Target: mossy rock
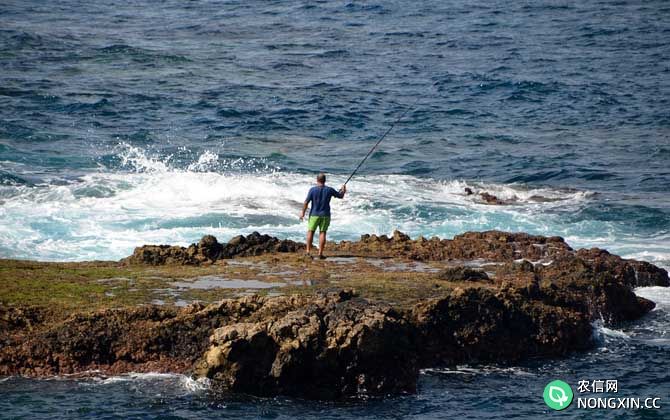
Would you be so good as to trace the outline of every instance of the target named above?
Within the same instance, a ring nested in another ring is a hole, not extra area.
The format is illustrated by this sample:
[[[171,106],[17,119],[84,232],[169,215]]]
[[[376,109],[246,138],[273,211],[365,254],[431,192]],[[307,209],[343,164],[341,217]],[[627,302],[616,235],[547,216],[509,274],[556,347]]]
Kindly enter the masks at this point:
[[[454,267],[449,267],[441,271],[437,275],[437,277],[442,280],[451,281],[488,281],[490,280],[487,274],[483,270],[462,266],[458,266]]]

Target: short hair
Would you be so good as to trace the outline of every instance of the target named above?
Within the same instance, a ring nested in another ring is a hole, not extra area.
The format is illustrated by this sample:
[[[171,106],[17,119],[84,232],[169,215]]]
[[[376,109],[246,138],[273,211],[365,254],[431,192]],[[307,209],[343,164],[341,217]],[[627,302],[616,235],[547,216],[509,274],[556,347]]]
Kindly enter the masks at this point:
[[[326,175],[323,173],[319,173],[316,178],[318,183],[324,183],[325,185],[326,179]]]

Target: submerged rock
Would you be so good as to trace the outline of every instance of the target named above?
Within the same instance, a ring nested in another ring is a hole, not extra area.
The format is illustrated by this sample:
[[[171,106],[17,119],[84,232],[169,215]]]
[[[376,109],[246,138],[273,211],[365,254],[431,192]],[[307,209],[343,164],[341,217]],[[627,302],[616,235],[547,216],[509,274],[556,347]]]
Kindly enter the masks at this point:
[[[515,203],[518,199],[515,197],[511,199],[507,200],[500,199],[496,196],[485,191],[481,191],[477,193],[481,199],[485,204],[494,205],[503,205]],[[475,194],[471,188],[467,187],[463,189],[466,196],[470,196]]]
[[[481,198],[486,204],[499,205],[503,205],[508,204],[508,202],[500,199],[498,197],[487,192],[482,192],[479,194]]]

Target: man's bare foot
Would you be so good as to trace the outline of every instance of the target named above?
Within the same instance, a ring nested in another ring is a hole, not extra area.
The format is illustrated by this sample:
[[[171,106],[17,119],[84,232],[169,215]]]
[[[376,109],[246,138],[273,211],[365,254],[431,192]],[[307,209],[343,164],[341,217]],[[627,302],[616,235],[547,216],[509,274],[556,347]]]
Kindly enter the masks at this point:
[[[319,254],[319,259],[323,260],[327,258],[327,257],[322,254]]]

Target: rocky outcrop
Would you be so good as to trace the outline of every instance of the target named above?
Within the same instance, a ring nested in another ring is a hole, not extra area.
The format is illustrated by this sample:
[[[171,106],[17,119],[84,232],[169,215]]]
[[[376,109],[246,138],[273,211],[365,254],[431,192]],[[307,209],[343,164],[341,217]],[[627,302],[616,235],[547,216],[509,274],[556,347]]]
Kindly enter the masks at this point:
[[[411,312],[419,337],[419,346],[423,367],[471,361],[513,362],[530,356],[559,356],[575,350],[588,348],[591,344],[591,325],[589,315],[573,310],[547,305],[517,289],[507,289],[496,292],[480,288],[458,289],[449,297],[420,303]]]
[[[206,235],[196,244],[192,244],[188,247],[184,247],[165,245],[146,245],[136,248],[132,255],[121,261],[127,264],[168,265],[191,265],[210,264],[220,259],[260,255],[265,253],[284,252],[295,252],[304,249],[304,245],[290,240],[279,240],[278,238],[254,232],[246,236],[240,235],[232,238],[229,242],[222,244],[212,235]]]
[[[466,261],[479,260],[511,264],[515,261],[541,262],[547,265],[543,272],[548,276],[562,281],[589,272],[610,275],[614,281],[630,286],[670,285],[667,271],[647,262],[627,260],[597,248],[575,251],[559,236],[548,237],[499,231],[469,232],[455,236],[452,240],[434,237],[430,239],[420,237],[414,240],[402,232],[394,231],[391,237],[384,235],[362,235],[359,242],[343,241],[329,246],[334,252],[352,255],[394,257],[423,261],[440,261],[449,260]],[[210,264],[220,259],[260,255],[268,253],[300,252],[305,248],[304,244],[254,232],[248,236],[238,235],[226,243],[219,243],[213,235],[206,235],[196,244],[185,247],[162,245],[146,245],[136,248],[133,254],[121,261],[128,264],[162,265],[166,264],[189,265]],[[517,268],[510,279],[515,280],[520,272]]]
[[[250,296],[225,300],[209,305],[196,304],[180,309],[151,306],[78,313],[60,320],[45,308],[0,308],[0,375],[56,375],[98,370],[107,373],[152,371],[190,373],[210,379],[215,388],[264,396],[280,394],[322,399],[337,399],[354,395],[385,395],[415,391],[418,369],[464,362],[511,362],[531,357],[554,357],[592,346],[592,320],[603,319],[607,325],[638,318],[653,308],[653,303],[634,294],[632,287],[652,285],[669,286],[668,272],[649,263],[626,260],[599,249],[573,250],[560,238],[494,231],[465,233],[451,240],[412,238],[396,230],[392,237],[365,235],[357,242],[341,242],[333,247],[338,252],[359,255],[383,255],[427,261],[449,261],[450,267],[436,274],[421,273],[430,281],[440,282],[446,291],[438,297],[414,300],[411,305],[395,307],[383,302],[363,299],[350,290],[271,297]],[[299,251],[303,245],[255,233],[222,244],[210,235],[189,247],[143,246],[123,262],[130,264],[210,264],[222,258]],[[490,262],[485,271],[464,265],[464,261]],[[413,272],[407,275],[407,294],[412,292]]]
[[[665,270],[659,269],[650,264],[627,260],[607,254],[605,263],[601,258],[601,251],[591,250],[586,255],[597,255],[596,259],[584,258],[585,253],[581,251],[573,255],[566,255],[553,260],[551,264],[534,267],[534,273],[543,301],[549,304],[573,309],[588,314],[591,319],[604,319],[609,325],[623,321],[637,319],[654,307],[653,302],[637,296],[632,291],[631,287],[653,285],[668,286],[668,279]]]
[[[470,232],[455,236],[452,240],[436,238],[426,239],[422,237],[412,240],[406,235],[396,231],[392,236],[363,235],[358,242],[343,241],[335,245],[335,250],[349,254],[390,256],[423,261],[467,261],[478,260],[486,262],[501,262],[508,265],[517,262],[525,264],[541,263],[544,276],[564,283],[571,279],[583,279],[589,281],[597,276],[610,278],[615,282],[622,283],[628,286],[670,286],[670,281],[667,271],[647,262],[624,259],[599,248],[574,250],[559,236],[548,237],[496,231]],[[517,267],[508,279],[515,280],[522,270]]]
[[[230,390],[258,395],[273,395],[280,394],[322,399],[335,399],[353,395],[382,395],[416,391],[417,354],[411,338],[412,331],[407,321],[392,308],[352,297],[351,293],[344,292],[327,297],[315,299],[307,305],[295,308],[287,313],[254,323],[246,322],[232,324],[217,329],[210,338],[211,346],[196,368],[197,374],[212,379],[217,386]]]
[[[113,309],[91,313],[78,313],[64,320],[25,328],[17,328],[0,338],[3,345],[0,349],[0,375],[22,375],[37,376],[71,374],[84,371],[97,370],[112,374],[132,371],[187,372],[207,347],[207,340],[212,331],[220,326],[247,316],[260,307],[258,297],[248,297],[235,300],[225,300],[218,304],[206,306],[195,304],[181,310],[156,306],[142,306],[132,309]],[[26,325],[34,311],[29,308],[16,317],[14,322]]]
[[[459,260],[466,261],[478,259],[497,262],[510,261],[523,258],[534,261],[559,255],[574,252],[564,241],[562,237],[547,237],[530,235],[525,233],[513,233],[496,231],[476,232],[470,232],[459,235],[450,240],[436,237],[428,239],[422,237],[412,240],[406,235],[396,231],[391,238],[385,235],[362,235],[359,242],[342,241],[333,248],[339,252],[354,254],[389,256],[425,261]]]

